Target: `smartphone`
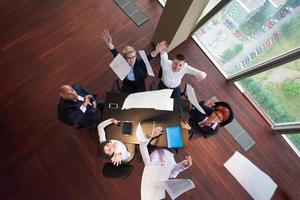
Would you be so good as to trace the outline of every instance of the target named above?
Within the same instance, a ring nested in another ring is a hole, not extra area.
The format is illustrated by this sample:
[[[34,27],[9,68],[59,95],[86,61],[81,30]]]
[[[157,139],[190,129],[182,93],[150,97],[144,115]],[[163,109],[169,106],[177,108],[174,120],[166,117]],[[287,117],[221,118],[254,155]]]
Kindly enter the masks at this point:
[[[109,103],[109,109],[118,109],[118,104],[116,103]]]
[[[130,121],[123,121],[123,123],[122,134],[129,135],[131,135],[132,131],[132,122]]]

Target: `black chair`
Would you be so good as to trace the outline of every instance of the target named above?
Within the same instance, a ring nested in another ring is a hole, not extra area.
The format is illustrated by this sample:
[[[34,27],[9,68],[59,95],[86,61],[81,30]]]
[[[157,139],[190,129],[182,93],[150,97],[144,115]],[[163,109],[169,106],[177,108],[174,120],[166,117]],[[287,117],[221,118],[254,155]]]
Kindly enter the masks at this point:
[[[148,90],[148,91],[152,91],[156,90],[156,84],[155,77],[152,82],[151,82],[149,87]]]
[[[181,96],[185,96],[183,97],[188,98],[187,94],[186,93],[187,84],[186,84],[183,91],[181,92]]]
[[[96,129],[96,128],[98,124],[93,124],[89,126],[85,126],[77,125],[76,128],[78,130],[85,130],[92,129]]]
[[[117,91],[121,91],[120,82],[119,84],[119,80],[117,77],[114,81],[113,79],[112,86],[112,87],[111,91],[115,91],[113,92]]]
[[[114,179],[123,179],[129,176],[131,173],[133,169],[133,166],[127,163],[125,164],[122,163],[121,165],[117,166],[113,165],[113,163],[109,162],[108,162],[104,164],[102,172],[104,177]]]

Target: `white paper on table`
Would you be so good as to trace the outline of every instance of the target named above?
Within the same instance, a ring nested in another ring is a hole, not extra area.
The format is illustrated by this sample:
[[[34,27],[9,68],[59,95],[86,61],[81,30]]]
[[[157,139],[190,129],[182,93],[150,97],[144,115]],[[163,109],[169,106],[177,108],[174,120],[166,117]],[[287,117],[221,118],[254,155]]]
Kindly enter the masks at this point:
[[[141,200],[157,200],[164,199],[165,197],[165,181],[167,181],[174,166],[145,166],[142,177],[141,186]]]
[[[191,104],[195,106],[201,113],[206,114],[205,112],[199,104],[196,97],[194,89],[188,84],[187,85],[187,95],[189,100]]]
[[[121,54],[118,54],[113,60],[110,64],[110,66],[112,69],[121,80],[123,81],[123,80],[128,74],[131,69],[131,68],[127,62],[123,57]]]
[[[141,142],[146,142],[148,139],[145,135],[140,123],[141,122],[139,122],[136,129],[136,135],[137,139]]]
[[[151,76],[155,77],[153,70],[150,63],[144,50],[140,50],[142,51],[139,51],[139,53],[146,66],[147,71],[149,76]]]
[[[164,110],[173,111],[174,103],[174,99],[170,98],[173,91],[173,89],[162,89],[164,90],[149,91],[136,93],[128,95],[123,104],[122,110],[126,109],[137,108],[152,108],[158,110]]]
[[[233,176],[242,186],[252,197],[252,198],[262,200],[270,200],[275,191],[277,187],[277,185],[271,178],[245,157],[243,155],[236,151],[231,158],[224,163],[225,168],[230,172]]]

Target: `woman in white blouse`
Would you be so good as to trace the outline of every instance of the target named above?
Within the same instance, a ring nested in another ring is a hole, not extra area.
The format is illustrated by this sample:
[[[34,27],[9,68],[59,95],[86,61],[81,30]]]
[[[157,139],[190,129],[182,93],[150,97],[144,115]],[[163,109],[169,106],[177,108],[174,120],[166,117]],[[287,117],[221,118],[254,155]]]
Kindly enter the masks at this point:
[[[130,160],[131,154],[132,153],[128,152],[127,147],[121,141],[115,140],[106,140],[106,138],[104,128],[112,123],[116,125],[120,123],[121,122],[113,118],[101,122],[98,126],[98,132],[100,144],[99,147],[99,154],[106,155],[110,158],[114,165],[118,166],[121,162],[122,161],[126,162]]]

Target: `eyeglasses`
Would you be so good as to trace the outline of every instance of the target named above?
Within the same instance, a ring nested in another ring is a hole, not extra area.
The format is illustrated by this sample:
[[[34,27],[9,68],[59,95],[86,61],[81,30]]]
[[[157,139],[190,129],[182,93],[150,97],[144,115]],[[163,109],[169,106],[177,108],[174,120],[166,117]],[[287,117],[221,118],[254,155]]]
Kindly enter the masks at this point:
[[[131,60],[136,58],[136,56],[131,56],[133,57],[126,57],[127,60]]]

